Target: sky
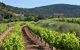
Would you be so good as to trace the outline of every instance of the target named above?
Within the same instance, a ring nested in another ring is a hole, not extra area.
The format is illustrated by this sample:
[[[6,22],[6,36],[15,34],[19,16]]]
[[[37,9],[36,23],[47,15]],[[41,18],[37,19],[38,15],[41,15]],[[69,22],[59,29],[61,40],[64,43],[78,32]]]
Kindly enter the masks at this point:
[[[10,5],[16,7],[29,8],[31,8],[43,6],[54,4],[69,4],[76,5],[80,5],[80,0],[0,0],[0,2],[2,2],[8,5]]]

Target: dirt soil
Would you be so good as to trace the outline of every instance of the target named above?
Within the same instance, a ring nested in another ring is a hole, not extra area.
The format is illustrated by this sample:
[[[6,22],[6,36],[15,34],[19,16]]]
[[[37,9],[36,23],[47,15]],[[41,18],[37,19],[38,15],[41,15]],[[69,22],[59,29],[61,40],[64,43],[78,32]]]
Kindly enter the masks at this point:
[[[23,38],[25,41],[26,42],[24,50],[57,50],[54,48],[50,48],[48,44],[42,39],[34,33],[25,25],[23,27],[22,25],[23,37]]]

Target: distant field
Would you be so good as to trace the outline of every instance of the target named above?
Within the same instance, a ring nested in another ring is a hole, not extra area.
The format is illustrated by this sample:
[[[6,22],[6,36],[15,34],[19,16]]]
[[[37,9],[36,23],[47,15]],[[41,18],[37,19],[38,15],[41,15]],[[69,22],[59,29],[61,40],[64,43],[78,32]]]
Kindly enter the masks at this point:
[[[53,30],[57,31],[61,33],[73,32],[80,33],[80,23],[79,25],[80,21],[79,19],[80,19],[80,18],[54,18],[52,19],[42,20],[37,22],[36,25],[47,28]]]
[[[48,19],[54,21],[59,21],[71,23],[76,23],[80,24],[80,18],[50,18],[52,19]]]

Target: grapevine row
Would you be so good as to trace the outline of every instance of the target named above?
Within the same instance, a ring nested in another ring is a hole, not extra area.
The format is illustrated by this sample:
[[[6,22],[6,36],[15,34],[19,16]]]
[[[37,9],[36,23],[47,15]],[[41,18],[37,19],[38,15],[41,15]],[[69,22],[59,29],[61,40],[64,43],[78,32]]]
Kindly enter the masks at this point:
[[[66,50],[80,50],[80,38],[75,35],[77,34],[73,33],[63,33],[61,34],[55,31],[54,31],[44,28],[37,26],[33,25],[35,24],[27,23],[28,27],[35,33],[46,41],[49,45],[57,48],[57,49]]]
[[[62,21],[72,23],[76,23],[80,24],[80,18],[53,18],[48,20],[58,21]]]
[[[9,34],[2,42],[0,48],[3,50],[23,50],[24,49],[24,45],[25,43],[23,39],[22,38],[22,33],[20,23],[16,23],[15,26],[15,27]]]
[[[1,23],[0,26],[0,34],[13,24],[14,23]]]

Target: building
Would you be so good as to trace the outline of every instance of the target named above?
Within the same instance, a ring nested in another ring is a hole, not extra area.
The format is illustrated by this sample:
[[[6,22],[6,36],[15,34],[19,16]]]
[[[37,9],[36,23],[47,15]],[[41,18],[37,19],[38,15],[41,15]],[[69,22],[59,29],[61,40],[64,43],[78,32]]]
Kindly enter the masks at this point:
[[[24,16],[24,14],[13,14],[16,16]]]
[[[64,13],[54,13],[53,16],[57,18],[61,18],[64,17]]]

